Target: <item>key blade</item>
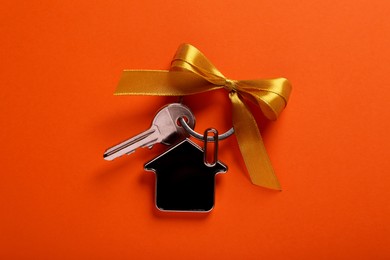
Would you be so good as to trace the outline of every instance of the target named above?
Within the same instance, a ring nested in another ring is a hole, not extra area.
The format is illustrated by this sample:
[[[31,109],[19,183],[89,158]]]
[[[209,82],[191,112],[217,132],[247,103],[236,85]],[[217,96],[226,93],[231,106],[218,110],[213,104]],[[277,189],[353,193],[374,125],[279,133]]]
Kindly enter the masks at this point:
[[[105,160],[111,161],[123,155],[133,153],[137,148],[144,147],[152,147],[155,143],[159,141],[159,133],[157,127],[153,126],[150,129],[142,133],[120,143],[106,150],[103,156]]]

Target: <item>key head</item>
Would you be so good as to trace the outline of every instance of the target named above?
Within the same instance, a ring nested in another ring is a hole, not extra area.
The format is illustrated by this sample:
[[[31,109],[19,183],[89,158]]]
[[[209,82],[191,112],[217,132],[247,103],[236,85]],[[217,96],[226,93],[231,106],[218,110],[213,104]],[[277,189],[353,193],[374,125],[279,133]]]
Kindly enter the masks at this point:
[[[180,125],[179,118],[184,117],[188,125],[193,129],[195,126],[195,118],[190,109],[184,105],[180,103],[172,103],[162,108],[156,115],[153,121],[153,125],[157,126],[161,136],[161,142],[167,145],[169,145],[177,141],[183,140],[184,138],[189,136],[185,129]]]

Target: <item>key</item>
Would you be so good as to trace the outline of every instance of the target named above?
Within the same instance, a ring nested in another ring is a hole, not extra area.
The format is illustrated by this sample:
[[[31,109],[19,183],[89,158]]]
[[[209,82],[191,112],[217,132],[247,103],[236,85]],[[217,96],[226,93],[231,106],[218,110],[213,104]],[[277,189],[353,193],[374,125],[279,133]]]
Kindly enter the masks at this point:
[[[104,160],[112,160],[125,154],[130,154],[140,147],[147,147],[152,148],[155,143],[162,143],[166,145],[169,145],[178,140],[184,139],[184,138],[189,136],[185,129],[179,125],[179,118],[184,117],[191,128],[194,128],[195,124],[195,118],[189,108],[179,103],[172,103],[159,110],[154,119],[150,128],[143,132],[110,148],[105,151],[104,156]]]

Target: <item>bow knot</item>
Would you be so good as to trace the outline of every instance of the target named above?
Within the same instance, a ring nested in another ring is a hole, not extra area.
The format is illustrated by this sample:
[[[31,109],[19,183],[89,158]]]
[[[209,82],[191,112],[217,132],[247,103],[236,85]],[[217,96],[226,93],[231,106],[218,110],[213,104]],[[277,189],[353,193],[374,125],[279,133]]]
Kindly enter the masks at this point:
[[[263,113],[268,119],[275,120],[286,106],[291,90],[291,84],[285,78],[252,80],[235,80],[227,79],[200,51],[190,44],[183,44],[178,49],[171,64],[171,69],[167,71],[145,70],[124,70],[116,91],[115,95],[145,95],[178,96],[190,95],[222,88],[227,89],[233,107],[232,112],[233,125],[240,150],[252,182],[257,185],[273,189],[280,190],[280,186],[272,167],[263,142],[255,119],[246,104],[247,100],[251,101],[260,108]]]
[[[232,92],[237,92],[237,83],[236,85],[237,81],[236,80],[226,79],[225,80],[224,89],[228,91],[229,93]]]

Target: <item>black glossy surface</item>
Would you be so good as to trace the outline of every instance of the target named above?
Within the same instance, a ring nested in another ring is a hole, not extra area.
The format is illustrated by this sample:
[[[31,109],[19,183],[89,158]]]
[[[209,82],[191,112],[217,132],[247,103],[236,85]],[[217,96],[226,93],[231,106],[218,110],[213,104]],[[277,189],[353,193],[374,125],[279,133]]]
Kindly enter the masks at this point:
[[[151,170],[156,172],[156,205],[160,210],[181,211],[208,211],[212,209],[214,204],[215,175],[218,173],[226,172],[226,166],[219,162],[213,167],[207,167],[203,162],[203,151],[196,145],[187,139],[185,140],[145,165],[145,170]]]

